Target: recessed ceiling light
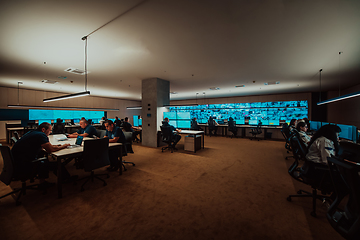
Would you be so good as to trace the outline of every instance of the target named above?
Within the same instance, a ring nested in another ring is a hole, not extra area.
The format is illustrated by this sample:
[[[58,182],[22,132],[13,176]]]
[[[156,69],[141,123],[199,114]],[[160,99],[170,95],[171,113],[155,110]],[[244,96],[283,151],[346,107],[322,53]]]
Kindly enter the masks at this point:
[[[64,71],[76,74],[83,75],[85,74],[85,71],[83,70],[71,67],[68,68],[64,70]],[[87,73],[90,73],[88,70]]]
[[[220,88],[218,87],[211,87],[210,90],[220,90]]]

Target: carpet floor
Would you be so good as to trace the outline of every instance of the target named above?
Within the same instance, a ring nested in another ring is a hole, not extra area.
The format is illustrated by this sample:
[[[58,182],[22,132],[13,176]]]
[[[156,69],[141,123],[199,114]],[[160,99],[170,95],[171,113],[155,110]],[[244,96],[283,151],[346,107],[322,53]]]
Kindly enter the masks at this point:
[[[317,219],[309,215],[313,206],[310,198],[294,198],[290,203],[286,199],[289,194],[296,194],[298,189],[311,190],[306,186],[293,180],[287,171],[293,160],[285,160],[286,153],[284,142],[267,140],[255,141],[239,138],[211,137],[205,136],[205,148],[195,153],[183,151],[183,138],[177,146],[179,150],[173,153],[156,148],[145,147],[138,144],[133,144],[134,154],[130,154],[123,160],[136,162],[136,166],[126,165],[128,170],[121,176],[114,172],[110,173],[110,178],[106,179],[107,186],[96,180],[85,185],[85,192],[80,192],[81,181],[77,185],[63,184],[63,199],[57,199],[57,188],[52,186],[44,196],[36,191],[32,192],[28,191],[26,196],[22,196],[22,205],[16,207],[14,198],[9,196],[0,200],[0,239],[157,239],[300,239],[332,240],[343,238],[327,223],[325,207],[318,201]],[[11,188],[18,187],[19,183],[15,182],[7,186],[0,182],[0,195],[6,194]],[[89,174],[75,168],[71,162],[66,166],[70,173],[82,176]],[[48,181],[55,182],[56,178],[52,175]],[[96,171],[98,173],[107,172],[104,168]]]

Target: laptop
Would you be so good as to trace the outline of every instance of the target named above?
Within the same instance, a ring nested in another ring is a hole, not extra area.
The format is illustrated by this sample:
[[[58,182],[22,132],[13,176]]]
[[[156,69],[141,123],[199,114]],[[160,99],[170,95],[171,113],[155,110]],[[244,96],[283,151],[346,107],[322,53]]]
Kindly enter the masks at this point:
[[[69,148],[80,147],[83,141],[83,136],[77,136],[77,138],[75,142],[76,143],[69,146],[67,147]]]

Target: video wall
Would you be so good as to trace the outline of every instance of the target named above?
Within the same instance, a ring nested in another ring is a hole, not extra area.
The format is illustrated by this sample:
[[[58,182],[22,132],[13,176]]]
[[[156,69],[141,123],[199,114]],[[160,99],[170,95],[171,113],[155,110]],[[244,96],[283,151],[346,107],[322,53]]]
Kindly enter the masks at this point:
[[[59,118],[64,120],[73,119],[75,123],[80,121],[79,120],[83,117],[85,117],[85,119],[92,119],[92,123],[97,123],[104,115],[104,111],[84,111],[78,110],[80,111],[74,110],[47,110],[29,109],[29,120],[39,120],[39,125],[41,121],[42,122],[51,122],[51,120],[55,120]]]
[[[198,123],[207,123],[210,116],[216,118],[219,123],[232,117],[236,122],[236,124],[244,124],[246,119],[250,123],[257,124],[260,119],[264,125],[279,125],[281,120],[288,122],[292,119],[297,119],[308,118],[308,101],[278,101],[274,102],[263,102],[241,103],[210,104],[206,105],[188,106],[170,107],[170,112],[179,113],[190,113],[190,120],[196,116]]]

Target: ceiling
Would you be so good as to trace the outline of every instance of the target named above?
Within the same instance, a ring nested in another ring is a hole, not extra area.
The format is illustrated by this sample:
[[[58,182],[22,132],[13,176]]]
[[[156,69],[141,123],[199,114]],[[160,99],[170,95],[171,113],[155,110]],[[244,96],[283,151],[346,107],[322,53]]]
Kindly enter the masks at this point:
[[[171,91],[177,93],[170,96],[172,100],[196,98],[198,93],[207,97],[220,97],[319,91],[320,81],[319,70],[323,69],[321,77],[322,90],[340,90],[360,83],[360,1],[356,0],[250,0],[146,0],[126,0],[30,1],[25,0],[0,1],[0,86],[18,87],[18,82],[22,82],[21,88],[70,93],[85,91],[85,76],[63,71],[71,67],[84,70],[85,60],[85,42],[81,38],[88,35],[88,74],[87,89],[91,91],[91,95],[136,100],[141,100],[141,80],[156,77],[170,81]],[[57,81],[56,84],[41,83],[43,79]],[[268,85],[263,84],[267,82],[280,84]],[[214,87],[220,90],[209,90]]]

